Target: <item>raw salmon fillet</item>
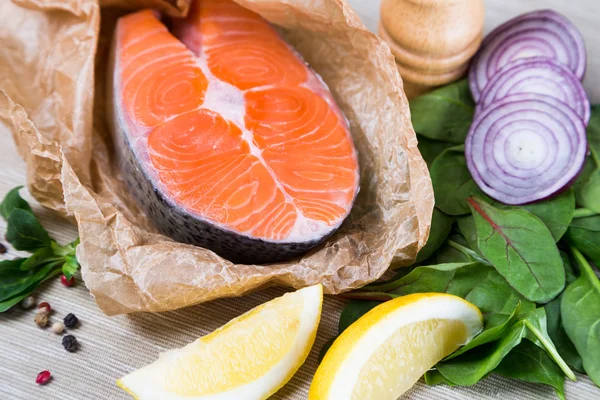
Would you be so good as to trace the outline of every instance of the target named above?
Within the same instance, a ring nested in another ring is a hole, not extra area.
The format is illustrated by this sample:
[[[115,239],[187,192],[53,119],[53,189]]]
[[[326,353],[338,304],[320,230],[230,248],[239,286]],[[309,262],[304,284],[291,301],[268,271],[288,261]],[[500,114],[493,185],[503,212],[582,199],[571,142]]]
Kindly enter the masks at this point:
[[[264,263],[294,258],[321,242],[337,229],[349,213],[358,191],[359,179],[357,157],[347,122],[325,84],[264,19],[230,0],[209,0],[195,3],[187,19],[174,20],[172,32],[162,23],[157,12],[146,10],[124,16],[118,22],[113,42],[110,83],[112,122],[116,145],[129,187],[159,230],[179,241],[206,247],[233,261],[245,263]]]

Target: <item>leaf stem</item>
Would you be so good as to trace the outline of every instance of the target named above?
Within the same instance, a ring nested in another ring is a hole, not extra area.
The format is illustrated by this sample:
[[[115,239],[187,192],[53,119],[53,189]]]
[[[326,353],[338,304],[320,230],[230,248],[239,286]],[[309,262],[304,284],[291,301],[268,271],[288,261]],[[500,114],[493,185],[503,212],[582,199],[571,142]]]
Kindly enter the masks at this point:
[[[573,219],[582,218],[591,216],[598,215],[598,213],[592,210],[585,208],[579,208],[575,210],[573,214]]]
[[[596,290],[600,293],[600,279],[596,275],[592,267],[588,262],[581,252],[576,248],[574,246],[570,246],[570,249],[582,275],[585,274],[590,283],[594,286]]]
[[[481,257],[475,252],[467,247],[463,246],[456,242],[452,240],[447,240],[447,244],[467,257],[476,261],[480,263],[484,264],[488,266],[493,266],[490,262],[485,259]]]
[[[576,376],[559,354],[556,349],[552,342],[549,342],[545,336],[528,320],[523,320],[525,325],[536,337],[543,345],[551,357],[567,377],[572,381],[576,381]]]

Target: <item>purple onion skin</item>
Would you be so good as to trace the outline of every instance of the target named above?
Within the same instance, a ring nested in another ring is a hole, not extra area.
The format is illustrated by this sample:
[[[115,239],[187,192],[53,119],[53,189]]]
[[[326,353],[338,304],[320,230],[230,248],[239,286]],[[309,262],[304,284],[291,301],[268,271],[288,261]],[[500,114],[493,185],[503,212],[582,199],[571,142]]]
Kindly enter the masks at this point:
[[[518,80],[518,83],[522,83],[524,77],[519,75],[519,73],[544,69],[567,81],[573,97],[577,98],[577,107],[570,103],[563,102],[564,105],[571,108],[579,114],[586,126],[589,122],[591,112],[590,103],[582,84],[574,74],[564,65],[550,58],[544,57],[532,57],[528,58],[517,59],[507,64],[496,72],[495,76],[488,83],[481,94],[480,101],[477,106],[476,112],[480,112],[487,107],[494,101],[500,100],[502,97],[487,98],[496,94],[508,85],[512,85],[513,81]],[[524,92],[512,92],[507,95],[519,93],[526,93]],[[556,97],[559,102],[563,100]]]
[[[571,21],[561,14],[552,10],[540,10],[524,14],[508,21],[499,26],[486,36],[479,51],[473,59],[469,71],[469,82],[472,94],[475,100],[478,101],[483,90],[478,81],[479,69],[489,69],[488,59],[481,59],[485,54],[488,58],[495,53],[495,48],[504,44],[504,41],[495,42],[499,35],[506,35],[508,39],[514,39],[511,30],[518,30],[521,24],[530,23],[539,21],[539,26],[538,30],[544,30],[544,25],[551,21],[555,26],[559,26],[564,33],[563,47],[567,52],[570,57],[569,67],[577,78],[582,80],[585,74],[586,68],[586,51],[584,42],[581,34]],[[486,80],[483,85],[493,78],[493,72],[491,77],[485,72]],[[495,67],[494,72],[501,68],[502,65]],[[494,48],[488,49],[493,44]],[[548,34],[549,38],[552,34]]]

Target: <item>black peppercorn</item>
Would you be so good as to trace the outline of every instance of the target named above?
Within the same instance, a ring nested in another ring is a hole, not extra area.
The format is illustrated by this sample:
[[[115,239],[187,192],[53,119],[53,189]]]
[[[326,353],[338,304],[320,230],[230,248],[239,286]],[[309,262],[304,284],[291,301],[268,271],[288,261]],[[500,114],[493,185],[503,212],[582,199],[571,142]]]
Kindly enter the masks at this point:
[[[63,337],[62,342],[63,347],[69,352],[74,352],[77,350],[78,346],[78,342],[74,335],[67,335]]]
[[[4,254],[7,253],[7,249],[1,242],[0,244],[0,254]]]
[[[63,322],[64,322],[64,326],[69,329],[74,328],[78,325],[79,321],[77,317],[74,314],[70,313],[68,315],[64,317]]]

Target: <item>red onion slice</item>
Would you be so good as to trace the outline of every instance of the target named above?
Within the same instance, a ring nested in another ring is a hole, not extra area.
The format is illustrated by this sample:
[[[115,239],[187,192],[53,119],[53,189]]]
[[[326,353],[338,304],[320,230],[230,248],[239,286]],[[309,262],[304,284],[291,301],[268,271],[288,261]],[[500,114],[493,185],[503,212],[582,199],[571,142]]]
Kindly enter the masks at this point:
[[[498,70],[515,59],[539,56],[551,58],[567,66],[580,81],[584,76],[586,65],[586,54],[585,45],[580,32],[566,17],[552,10],[541,10],[524,14],[501,25],[487,35],[479,51],[474,58],[469,71],[469,78],[470,86],[474,99],[478,102],[482,91],[488,82]]]
[[[514,60],[497,71],[493,78],[489,81],[482,93],[478,106],[479,111],[484,109],[494,102],[509,95],[520,93],[536,93],[551,96],[571,107],[582,119],[587,127],[590,117],[590,103],[580,80],[566,67],[546,57],[533,57]]]
[[[492,104],[475,117],[465,143],[465,153],[469,170],[479,187],[491,197],[506,204],[516,205],[525,204],[550,197],[560,192],[576,178],[584,164],[587,148],[586,130],[583,122],[576,112],[555,98],[538,94],[514,94],[505,97]]]

